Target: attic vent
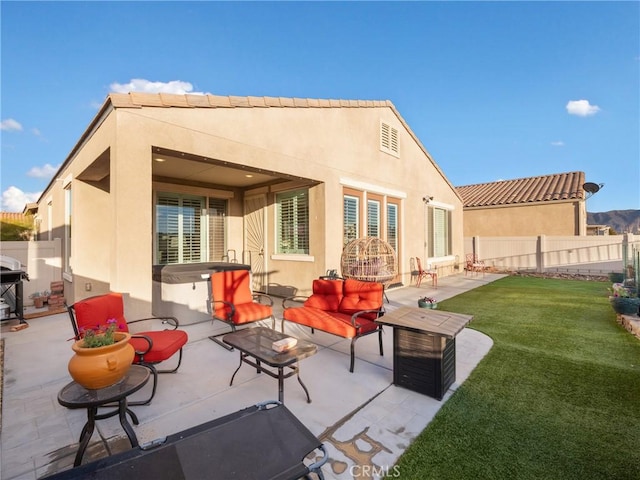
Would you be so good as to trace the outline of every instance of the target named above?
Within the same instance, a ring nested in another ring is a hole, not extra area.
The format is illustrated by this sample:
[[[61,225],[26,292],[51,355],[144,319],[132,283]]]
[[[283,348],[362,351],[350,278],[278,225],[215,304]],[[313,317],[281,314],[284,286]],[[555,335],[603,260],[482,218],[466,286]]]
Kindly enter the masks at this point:
[[[381,122],[380,131],[380,149],[385,152],[395,156],[399,158],[399,133],[397,128],[391,127],[388,123]]]

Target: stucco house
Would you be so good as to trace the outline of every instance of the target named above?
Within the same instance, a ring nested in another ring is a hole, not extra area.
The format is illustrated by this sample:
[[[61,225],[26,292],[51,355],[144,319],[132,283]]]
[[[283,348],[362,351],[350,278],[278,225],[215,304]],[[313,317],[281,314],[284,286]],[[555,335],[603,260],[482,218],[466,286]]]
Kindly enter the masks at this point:
[[[464,237],[482,236],[486,237],[556,235],[561,236],[586,235],[587,213],[586,214],[585,175],[582,171],[571,172],[485,183],[456,187],[463,200],[464,218]]]
[[[212,262],[228,262],[251,265],[255,290],[270,293],[293,291],[307,294],[313,279],[339,267],[344,244],[355,237],[377,236],[392,244],[398,254],[398,283],[410,283],[410,258],[416,256],[437,267],[441,276],[452,273],[463,256],[462,198],[390,101],[376,101],[129,93],[109,95],[36,204],[40,239],[62,238],[65,294],[69,302],[111,290],[126,293],[128,311],[139,315],[159,312],[169,304],[185,309],[180,315],[202,313],[206,300],[206,286],[201,285]],[[184,267],[166,275],[168,265]]]

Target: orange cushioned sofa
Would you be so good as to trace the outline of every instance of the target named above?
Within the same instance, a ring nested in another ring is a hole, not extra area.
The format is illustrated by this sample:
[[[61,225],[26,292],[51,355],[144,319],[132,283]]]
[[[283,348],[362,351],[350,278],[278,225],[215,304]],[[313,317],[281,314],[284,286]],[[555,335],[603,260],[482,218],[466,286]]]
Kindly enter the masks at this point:
[[[350,372],[354,372],[354,353],[355,341],[360,337],[378,332],[380,355],[383,355],[382,334],[382,326],[374,321],[384,314],[383,305],[383,285],[376,282],[368,282],[351,279],[316,279],[313,283],[312,295],[308,297],[290,297],[283,300],[283,318],[280,331],[284,332],[284,320],[309,327],[313,330],[316,329],[345,338],[351,339],[350,353],[351,357],[350,366]]]

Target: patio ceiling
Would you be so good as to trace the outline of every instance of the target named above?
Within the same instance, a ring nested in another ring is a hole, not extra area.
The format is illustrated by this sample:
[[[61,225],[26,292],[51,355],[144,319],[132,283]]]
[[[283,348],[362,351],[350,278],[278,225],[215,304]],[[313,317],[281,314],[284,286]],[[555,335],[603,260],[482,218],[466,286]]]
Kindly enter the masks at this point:
[[[177,179],[189,183],[205,184],[246,189],[275,184],[293,180],[318,183],[309,179],[287,175],[279,172],[268,171],[205,157],[154,147],[153,152],[153,179],[174,181]]]

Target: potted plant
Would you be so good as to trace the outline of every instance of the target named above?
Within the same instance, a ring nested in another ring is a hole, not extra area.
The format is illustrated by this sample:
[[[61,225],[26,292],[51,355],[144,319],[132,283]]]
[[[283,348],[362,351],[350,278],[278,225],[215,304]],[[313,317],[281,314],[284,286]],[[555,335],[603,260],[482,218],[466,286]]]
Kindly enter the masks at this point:
[[[623,282],[624,278],[624,274],[620,272],[611,272],[608,274],[609,280],[613,283],[619,283]]]
[[[44,307],[44,303],[47,302],[49,296],[49,292],[45,291],[43,292],[35,292],[29,297],[33,300],[35,308],[42,308]]]
[[[88,389],[98,389],[107,387],[115,384],[124,377],[131,365],[135,355],[134,349],[129,343],[131,336],[128,332],[118,330],[117,320],[109,319],[105,327],[99,327],[95,330],[89,329],[81,332],[82,338],[71,345],[75,354],[68,363],[68,369],[71,376],[76,382]]]
[[[418,299],[418,306],[421,308],[437,309],[437,301],[433,298],[425,296]]]
[[[632,288],[628,287],[621,283],[615,283],[612,288],[609,289],[610,293],[609,300],[615,312],[619,314],[628,315],[638,314],[640,307],[640,299],[635,294]]]

